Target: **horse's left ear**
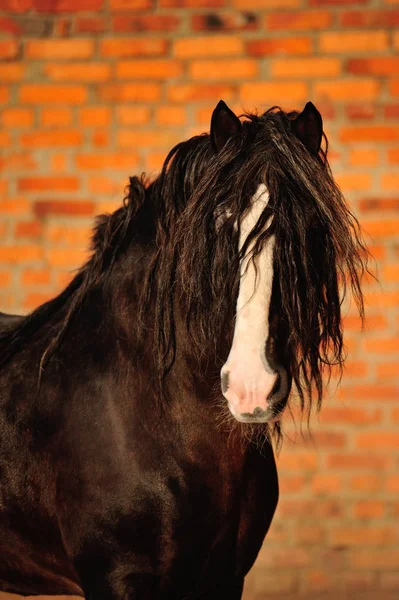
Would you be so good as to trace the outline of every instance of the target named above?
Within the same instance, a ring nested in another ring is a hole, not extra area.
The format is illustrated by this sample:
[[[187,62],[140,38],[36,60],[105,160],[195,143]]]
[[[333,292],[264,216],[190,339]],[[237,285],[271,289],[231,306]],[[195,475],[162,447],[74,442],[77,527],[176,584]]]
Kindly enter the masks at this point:
[[[241,123],[239,119],[223,100],[220,100],[213,112],[211,121],[210,136],[212,145],[215,151],[218,152],[222,149],[230,138],[241,130]]]
[[[323,124],[321,115],[312,102],[308,102],[303,110],[291,124],[293,132],[300,141],[301,141],[311,154],[317,155],[320,149],[322,138]]]

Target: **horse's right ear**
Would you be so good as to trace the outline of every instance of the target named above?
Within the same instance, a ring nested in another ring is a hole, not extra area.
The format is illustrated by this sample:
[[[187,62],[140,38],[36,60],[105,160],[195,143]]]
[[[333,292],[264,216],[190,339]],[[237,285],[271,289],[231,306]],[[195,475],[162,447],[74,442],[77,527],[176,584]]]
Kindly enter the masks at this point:
[[[241,123],[238,117],[229,108],[223,100],[220,100],[213,112],[211,122],[210,136],[212,145],[215,151],[218,152],[222,149],[230,138],[241,130]]]

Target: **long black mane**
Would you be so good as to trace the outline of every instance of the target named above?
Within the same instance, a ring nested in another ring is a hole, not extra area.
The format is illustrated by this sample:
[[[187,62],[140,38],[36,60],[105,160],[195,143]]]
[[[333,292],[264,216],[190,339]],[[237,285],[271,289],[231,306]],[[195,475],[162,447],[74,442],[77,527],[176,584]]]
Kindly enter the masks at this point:
[[[322,396],[322,373],[325,366],[343,365],[344,357],[341,306],[348,285],[352,290],[360,312],[363,317],[363,301],[359,282],[367,264],[367,252],[362,242],[358,222],[347,206],[330,172],[326,149],[313,157],[292,133],[291,122],[297,114],[271,109],[261,116],[246,114],[240,135],[233,136],[219,154],[215,154],[208,135],[197,136],[172,148],[158,178],[149,184],[144,178],[132,177],[123,206],[111,215],[100,217],[92,241],[92,255],[63,292],[0,334],[0,368],[42,327],[60,313],[41,362],[42,370],[57,348],[90,289],[104,285],[121,255],[128,251],[136,234],[135,223],[144,208],[153,220],[154,237],[150,262],[137,309],[138,336],[146,329],[149,309],[154,311],[153,343],[157,358],[160,390],[176,356],[176,311],[181,307],[199,364],[204,357],[219,364],[219,343],[231,326],[239,283],[239,264],[254,239],[253,257],[260,253],[268,237],[275,234],[275,273],[271,313],[277,309],[279,318],[274,332],[277,339],[284,340],[286,354],[303,408],[308,397],[310,406],[314,386],[320,403]],[[259,183],[266,183],[270,196],[269,203],[243,248],[239,251],[240,220],[250,205],[251,199]],[[265,231],[265,224],[272,215],[272,225]]]

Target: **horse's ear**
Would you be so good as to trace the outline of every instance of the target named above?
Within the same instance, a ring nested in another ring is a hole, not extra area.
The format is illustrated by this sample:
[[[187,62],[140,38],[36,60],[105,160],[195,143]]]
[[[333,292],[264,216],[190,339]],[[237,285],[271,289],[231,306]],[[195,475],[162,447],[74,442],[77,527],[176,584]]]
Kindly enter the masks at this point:
[[[241,130],[241,123],[238,117],[229,108],[223,100],[220,100],[213,112],[211,122],[210,136],[212,145],[215,151],[218,152],[224,147],[229,138]]]
[[[323,124],[321,115],[312,102],[308,102],[303,110],[292,123],[292,131],[308,150],[312,155],[317,155],[320,149],[322,138]]]

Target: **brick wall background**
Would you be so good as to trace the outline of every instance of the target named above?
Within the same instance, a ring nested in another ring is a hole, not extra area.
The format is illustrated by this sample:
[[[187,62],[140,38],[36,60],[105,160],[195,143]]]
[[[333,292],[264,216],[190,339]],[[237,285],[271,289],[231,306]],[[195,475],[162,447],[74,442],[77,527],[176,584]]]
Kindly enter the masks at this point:
[[[377,264],[380,283],[370,281],[366,287],[368,323],[365,334],[360,333],[358,319],[349,311],[346,321],[349,361],[339,392],[333,387],[321,415],[312,424],[312,437],[298,426],[287,423],[288,438],[278,459],[281,482],[281,500],[272,528],[247,585],[245,600],[280,597],[353,598],[396,598],[399,591],[399,406],[398,401],[399,305],[399,121],[399,0],[128,0],[0,0],[0,310],[26,312],[58,292],[69,279],[71,270],[83,262],[94,215],[118,207],[128,175],[145,171],[155,174],[171,146],[190,135],[208,130],[211,111],[221,97],[236,110],[268,107],[276,103],[285,108],[301,108],[309,98],[321,109],[330,141],[332,169],[362,223]]]

